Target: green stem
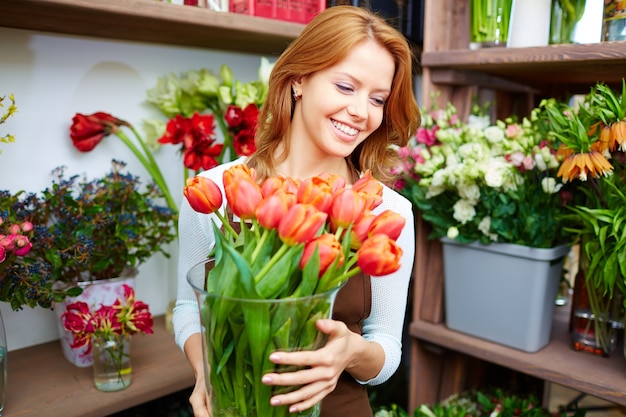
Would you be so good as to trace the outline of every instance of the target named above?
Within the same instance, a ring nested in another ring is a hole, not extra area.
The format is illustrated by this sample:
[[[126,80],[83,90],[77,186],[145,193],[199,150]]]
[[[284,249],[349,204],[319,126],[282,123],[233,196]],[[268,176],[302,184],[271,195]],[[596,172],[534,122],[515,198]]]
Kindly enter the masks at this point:
[[[217,215],[220,220],[222,224],[229,234],[231,238],[230,240],[231,240],[239,234],[234,230],[234,229],[227,218],[218,210],[216,210],[215,213]]]
[[[284,243],[279,249],[272,257],[268,263],[264,265],[264,266],[255,277],[255,281],[258,283],[269,271],[287,251],[290,246]]]
[[[166,182],[151,152],[133,127],[130,127],[141,145],[145,155],[142,152],[130,139],[123,131],[119,130],[115,133],[133,153],[139,160],[152,177],[154,181],[161,190],[167,202],[168,206],[172,209],[175,214],[179,211],[175,201],[172,197]]]
[[[270,234],[270,230],[264,229],[263,233],[260,238],[257,235],[256,241],[258,242],[251,256],[251,264],[255,264],[254,263],[260,251],[263,247]],[[257,234],[258,232],[258,228],[254,228],[257,229]]]

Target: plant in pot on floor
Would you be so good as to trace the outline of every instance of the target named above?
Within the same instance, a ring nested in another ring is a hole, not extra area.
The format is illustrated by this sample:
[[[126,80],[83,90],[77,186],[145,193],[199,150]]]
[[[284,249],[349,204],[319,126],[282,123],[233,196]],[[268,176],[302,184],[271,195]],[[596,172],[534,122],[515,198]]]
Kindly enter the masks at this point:
[[[32,249],[7,271],[3,270],[1,293],[4,301],[9,301],[14,309],[19,309],[22,305],[50,307],[56,304],[55,309],[61,316],[65,304],[77,301],[76,296],[83,298],[90,293],[96,297],[88,302],[94,307],[101,303],[113,303],[123,292],[123,282],[131,283],[138,267],[157,252],[169,257],[163,248],[176,238],[176,213],[166,205],[162,205],[164,197],[159,188],[151,183],[143,186],[138,178],[124,171],[125,163],[113,160],[111,171],[102,177],[90,180],[77,175],[67,177],[62,166],[53,172],[55,177],[51,185],[40,193],[3,193],[1,211],[34,225],[29,237]],[[79,366],[91,366],[91,356],[81,349],[70,349],[71,335],[61,330],[61,342],[67,359]]]
[[[562,259],[568,252],[569,235],[564,231],[561,217],[565,210],[562,186],[556,178],[558,163],[555,150],[549,146],[552,139],[537,129],[536,120],[538,109],[522,120],[512,117],[492,123],[478,105],[466,123],[462,121],[453,105],[449,104],[443,108],[423,110],[423,125],[409,145],[396,150],[402,162],[397,168],[405,175],[395,187],[415,204],[421,217],[430,225],[429,239],[442,239],[444,254],[446,321],[450,328],[528,351],[536,351],[548,343],[555,298],[562,274]],[[546,274],[540,277],[524,272],[524,268],[538,268]],[[502,311],[507,317],[494,317],[492,311]],[[520,317],[529,317],[534,323],[525,321],[517,326]],[[503,300],[501,308],[493,305],[493,300]],[[523,293],[534,299],[529,301],[523,298]],[[514,293],[519,303],[510,301]]]
[[[577,238],[580,245],[580,264],[574,291],[574,302],[570,327],[573,349],[609,356],[616,347],[618,328],[622,326],[626,296],[626,82],[622,81],[621,92],[614,91],[608,86],[600,83],[595,85],[578,106],[574,107],[554,100],[545,100],[542,104],[543,111],[542,119],[546,127],[557,140],[562,161],[557,175],[573,186],[574,203],[566,219],[566,226]]]

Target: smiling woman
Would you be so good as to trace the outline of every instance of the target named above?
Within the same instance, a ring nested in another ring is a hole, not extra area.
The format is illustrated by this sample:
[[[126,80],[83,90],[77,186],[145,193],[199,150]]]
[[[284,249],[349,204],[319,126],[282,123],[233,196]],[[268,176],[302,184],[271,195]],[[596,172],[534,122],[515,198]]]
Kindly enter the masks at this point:
[[[325,184],[332,199],[353,202],[336,205],[350,211],[353,219],[364,219],[363,224],[333,223],[318,232],[319,260],[308,262],[300,274],[304,277],[313,275],[309,269],[317,265],[326,268],[328,256],[338,245],[330,244],[328,233],[340,242],[344,252],[351,227],[369,238],[358,248],[380,255],[387,241],[371,228],[375,218],[387,219],[385,212],[392,211],[404,220],[404,228],[397,235],[397,268],[382,268],[380,264],[358,261],[362,273],[351,276],[336,296],[331,320],[313,320],[312,329],[327,336],[327,342],[317,350],[302,352],[286,352],[275,346],[265,351],[256,359],[274,366],[254,375],[252,383],[266,385],[257,399],[263,410],[274,409],[314,416],[319,414],[307,411],[321,402],[321,416],[332,417],[349,413],[363,417],[372,416],[366,386],[385,383],[400,365],[403,323],[414,252],[414,223],[411,202],[382,184],[394,178],[390,170],[395,164],[395,154],[390,147],[405,145],[419,126],[420,116],[412,88],[412,54],[405,38],[381,18],[362,8],[347,6],[332,7],[317,15],[275,63],[269,79],[268,95],[261,111],[254,155],[198,174],[215,182],[226,195],[240,188],[283,181],[283,195],[295,183],[296,198],[284,199],[295,211],[292,216],[313,220],[312,202],[302,204],[302,198],[313,196],[306,184]],[[212,400],[208,397],[203,367],[200,316],[195,296],[186,279],[187,272],[204,259],[216,244],[216,260],[226,256],[218,230],[227,230],[230,220],[194,211],[190,201],[181,204],[178,300],[174,312],[174,325],[177,342],[184,350],[197,376],[195,388],[190,400],[197,416],[206,416]],[[250,239],[240,240],[244,252],[271,252],[271,245],[260,239],[263,230],[253,226],[249,233]],[[345,267],[331,263],[321,279],[336,282],[353,259],[344,254]],[[244,164],[251,173],[245,179],[227,174],[233,165]],[[357,204],[348,197],[364,184],[367,204]],[[270,288],[282,280],[265,278]],[[296,391],[284,392],[287,386],[300,386]],[[237,216],[238,204],[227,206]],[[306,251],[304,246],[295,245],[293,251]],[[305,318],[294,317],[298,324],[305,323]],[[289,209],[282,219],[291,218]],[[239,212],[239,218],[252,218]],[[385,275],[374,279],[369,274]],[[232,352],[235,357],[243,352]]]

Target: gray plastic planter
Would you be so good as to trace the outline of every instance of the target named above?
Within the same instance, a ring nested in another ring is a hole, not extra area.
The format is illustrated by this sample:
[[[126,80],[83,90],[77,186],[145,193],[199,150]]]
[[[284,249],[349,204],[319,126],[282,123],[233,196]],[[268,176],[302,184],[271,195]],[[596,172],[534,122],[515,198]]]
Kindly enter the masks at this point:
[[[545,346],[549,341],[556,296],[562,271],[563,259],[569,252],[569,247],[564,245],[548,249],[532,248],[518,245],[497,243],[486,246],[479,243],[465,244],[442,238],[445,280],[445,303],[446,325],[451,329],[528,352],[536,352]]]

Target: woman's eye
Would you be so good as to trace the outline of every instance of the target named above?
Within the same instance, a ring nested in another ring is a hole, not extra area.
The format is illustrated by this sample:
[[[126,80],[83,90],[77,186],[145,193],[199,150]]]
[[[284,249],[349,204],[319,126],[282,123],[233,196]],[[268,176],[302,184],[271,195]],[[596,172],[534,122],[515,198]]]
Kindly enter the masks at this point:
[[[370,99],[372,101],[374,105],[379,106],[383,106],[386,104],[386,100],[382,98],[374,97]]]
[[[339,90],[343,92],[350,93],[354,91],[352,87],[347,85],[340,84],[336,84],[336,85]]]

